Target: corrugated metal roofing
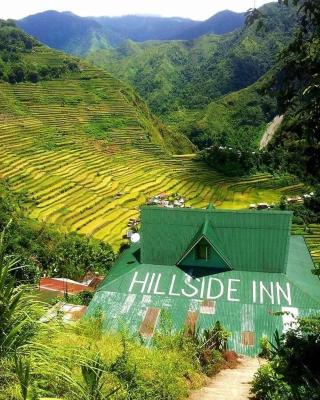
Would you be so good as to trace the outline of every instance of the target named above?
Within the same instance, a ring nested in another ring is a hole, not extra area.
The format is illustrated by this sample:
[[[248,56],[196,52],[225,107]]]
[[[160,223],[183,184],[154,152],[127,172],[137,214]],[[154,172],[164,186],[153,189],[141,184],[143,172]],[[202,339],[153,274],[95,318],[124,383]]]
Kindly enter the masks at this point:
[[[141,214],[141,261],[146,264],[165,265],[174,265],[181,260],[199,233],[204,230],[206,236],[220,251],[233,269],[245,271],[278,272],[285,273],[286,269],[290,234],[292,216],[292,212],[265,211],[261,212],[253,211],[223,211],[210,208],[205,210],[193,209],[167,209],[155,207],[142,207]]]
[[[296,236],[290,239],[289,263],[287,274],[244,271],[226,271],[219,273],[203,268],[185,270],[174,265],[170,266],[147,264],[141,264],[137,258],[138,247],[131,248],[122,255],[94,296],[88,310],[89,315],[100,309],[105,317],[105,328],[117,330],[128,327],[134,333],[144,332],[147,339],[151,337],[150,332],[159,327],[161,318],[170,319],[174,328],[178,330],[184,329],[189,324],[192,312],[192,320],[196,322],[196,328],[201,330],[212,327],[216,321],[220,321],[231,333],[230,348],[242,354],[255,355],[259,352],[259,341],[262,336],[272,338],[276,329],[282,331],[288,328],[287,323],[293,320],[293,316],[309,315],[320,310],[320,282],[311,272],[313,264],[303,238]],[[144,321],[148,315],[153,315],[151,325],[147,328]],[[160,315],[153,310],[160,309]],[[275,316],[280,312],[286,314]]]
[[[40,291],[55,291],[61,294],[65,293],[78,294],[85,291],[94,291],[94,287],[90,287],[87,285],[66,279],[48,278],[41,277],[39,283]]]

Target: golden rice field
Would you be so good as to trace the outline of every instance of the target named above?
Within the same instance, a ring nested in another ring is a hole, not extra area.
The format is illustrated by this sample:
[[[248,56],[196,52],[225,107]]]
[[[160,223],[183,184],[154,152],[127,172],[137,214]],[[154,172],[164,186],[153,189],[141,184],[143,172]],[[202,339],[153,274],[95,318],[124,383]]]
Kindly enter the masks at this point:
[[[71,75],[67,80],[61,79],[34,84],[28,83],[13,85],[0,83],[0,177],[8,179],[14,190],[27,192],[33,200],[30,209],[31,217],[57,225],[62,231],[75,231],[104,240],[115,246],[119,245],[126,229],[129,218],[137,216],[139,207],[149,196],[164,192],[172,193],[178,192],[187,198],[189,206],[204,207],[210,201],[218,207],[232,209],[246,208],[249,203],[266,202],[276,202],[283,193],[293,194],[302,190],[301,185],[284,187],[271,175],[260,175],[242,179],[226,178],[209,170],[207,166],[188,157],[176,157],[168,155],[159,145],[151,142],[140,112],[124,92],[122,84],[107,74],[87,67],[84,71]]]

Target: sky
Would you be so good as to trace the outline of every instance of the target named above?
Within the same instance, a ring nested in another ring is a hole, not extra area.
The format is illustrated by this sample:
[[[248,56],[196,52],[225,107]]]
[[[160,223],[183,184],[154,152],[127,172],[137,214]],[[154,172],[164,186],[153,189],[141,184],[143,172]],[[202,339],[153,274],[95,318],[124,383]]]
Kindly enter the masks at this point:
[[[255,1],[257,7],[274,0],[88,0],[1,0],[0,13],[0,18],[5,19],[10,18],[17,19],[46,10],[69,11],[81,16],[115,16],[132,14],[155,15],[159,15],[167,17],[174,16],[189,18],[196,20],[205,20],[219,11],[227,9],[235,11],[245,11],[253,6]]]

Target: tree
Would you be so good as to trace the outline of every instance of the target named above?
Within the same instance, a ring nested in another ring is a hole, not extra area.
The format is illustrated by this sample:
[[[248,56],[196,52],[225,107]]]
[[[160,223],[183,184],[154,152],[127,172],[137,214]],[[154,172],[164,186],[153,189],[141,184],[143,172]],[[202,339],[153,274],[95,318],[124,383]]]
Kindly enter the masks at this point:
[[[298,20],[298,30],[293,41],[281,54],[279,60],[278,71],[275,75],[271,91],[276,91],[276,95],[279,114],[284,114],[285,118],[281,128],[273,141],[267,149],[271,152],[277,154],[277,167],[298,175],[303,179],[313,182],[320,182],[320,49],[320,2],[316,0],[278,0],[280,5],[292,5],[297,8]],[[249,24],[259,17],[252,9],[250,15],[247,19]]]
[[[15,353],[18,348],[27,344],[33,336],[37,328],[35,321],[38,317],[39,310],[37,306],[30,296],[20,287],[15,287],[15,280],[12,274],[16,268],[17,260],[7,259],[4,252],[4,230],[1,235],[0,240],[0,358],[7,357]]]

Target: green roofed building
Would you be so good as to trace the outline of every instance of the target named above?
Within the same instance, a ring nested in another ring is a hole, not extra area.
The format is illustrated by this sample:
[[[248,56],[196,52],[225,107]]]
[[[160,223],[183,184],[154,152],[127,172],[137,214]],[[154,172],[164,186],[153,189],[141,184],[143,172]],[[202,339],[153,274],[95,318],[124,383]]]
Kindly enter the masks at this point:
[[[211,205],[206,209],[173,209],[154,207],[141,207],[141,240],[122,254],[95,294],[88,310],[89,315],[99,309],[103,312],[105,329],[128,328],[148,339],[152,338],[162,316],[170,318],[175,329],[207,329],[219,320],[231,333],[230,348],[242,354],[255,355],[259,352],[259,340],[263,335],[272,338],[276,329],[281,332],[287,330],[298,316],[305,316],[320,311],[320,281],[312,273],[313,263],[303,236],[291,236],[292,213],[279,211],[232,211],[216,210]]]

